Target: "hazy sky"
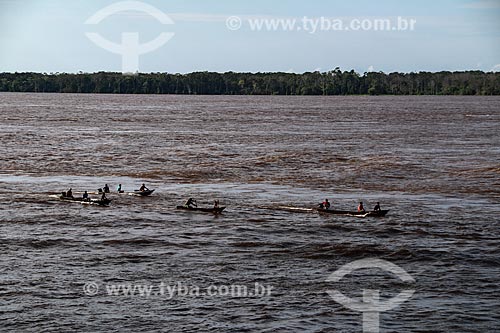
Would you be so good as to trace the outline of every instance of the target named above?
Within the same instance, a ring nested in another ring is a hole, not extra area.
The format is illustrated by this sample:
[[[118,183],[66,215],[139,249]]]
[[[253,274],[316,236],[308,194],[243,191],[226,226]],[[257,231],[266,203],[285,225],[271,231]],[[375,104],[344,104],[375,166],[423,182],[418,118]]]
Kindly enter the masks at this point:
[[[120,43],[123,32],[139,32],[141,44],[153,40],[162,32],[173,32],[174,37],[157,50],[140,56],[139,68],[141,72],[244,71],[284,71],[299,72],[319,70],[326,71],[338,66],[345,70],[353,69],[362,73],[370,70],[390,72],[394,71],[491,70],[500,71],[500,0],[422,0],[418,1],[388,0],[301,0],[147,0],[142,2],[152,5],[170,17],[175,24],[164,25],[146,13],[127,11],[104,18],[99,24],[89,25],[84,23],[100,9],[120,1],[101,0],[0,0],[0,72],[28,71],[43,72],[69,72],[122,71],[122,58],[97,46],[86,36],[85,32],[94,32],[115,43]],[[396,31],[353,30],[345,31],[326,29],[331,22],[341,22],[346,26],[363,20],[388,19],[393,27],[399,18],[416,21],[414,30]],[[294,30],[272,29],[252,30],[250,21],[262,19],[295,20]],[[312,26],[304,26],[303,17],[318,25],[313,34]],[[232,16],[239,16],[241,29],[230,30],[238,27],[238,19],[227,20]],[[324,30],[320,27],[322,17]]]

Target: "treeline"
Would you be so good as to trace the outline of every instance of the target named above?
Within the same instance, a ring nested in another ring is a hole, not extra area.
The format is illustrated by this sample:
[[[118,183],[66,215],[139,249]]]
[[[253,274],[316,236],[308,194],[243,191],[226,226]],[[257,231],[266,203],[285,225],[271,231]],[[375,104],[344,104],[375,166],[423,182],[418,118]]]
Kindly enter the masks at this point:
[[[386,94],[397,95],[500,95],[500,73],[486,73],[481,71],[447,72],[391,73],[371,72],[361,75],[353,71],[342,71],[338,68],[328,72],[312,72],[300,74],[286,73],[242,73],[228,72],[224,73],[204,72],[196,72],[188,74],[151,73],[128,76],[117,73],[100,72],[96,73],[61,74],[23,73],[0,73],[0,92],[37,92],[139,94],[197,94],[220,95],[382,95]]]

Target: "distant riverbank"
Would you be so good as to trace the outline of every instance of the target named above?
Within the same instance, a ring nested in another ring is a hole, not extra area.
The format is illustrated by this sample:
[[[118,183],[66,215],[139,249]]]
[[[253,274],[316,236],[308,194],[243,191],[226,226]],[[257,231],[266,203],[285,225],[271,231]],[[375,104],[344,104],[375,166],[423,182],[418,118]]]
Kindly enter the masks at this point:
[[[187,74],[154,73],[131,75],[124,75],[120,73],[105,72],[72,74],[68,73],[0,73],[0,92],[41,92],[72,93],[153,94],[212,95],[390,95],[500,95],[500,73],[476,71],[448,72],[391,73],[373,72],[361,74],[354,71],[342,71],[338,68],[327,72],[310,72],[301,74],[277,72],[273,73],[195,72]]]

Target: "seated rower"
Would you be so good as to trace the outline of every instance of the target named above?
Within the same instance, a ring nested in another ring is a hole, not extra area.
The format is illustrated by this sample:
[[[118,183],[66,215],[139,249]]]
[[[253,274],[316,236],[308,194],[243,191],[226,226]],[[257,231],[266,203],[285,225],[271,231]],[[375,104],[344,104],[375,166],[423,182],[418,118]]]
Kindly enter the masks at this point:
[[[328,210],[331,206],[331,205],[328,199],[324,199],[326,200],[322,203],[324,207],[324,208]]]
[[[149,191],[149,190],[145,185],[144,183],[143,183],[139,190],[139,191],[144,192],[145,191]]]
[[[110,193],[110,190],[108,184],[104,184],[106,185],[103,187],[103,192],[106,193]]]
[[[379,202],[377,202],[373,210],[376,211],[376,212],[381,210]]]
[[[365,208],[364,210],[363,204],[364,203],[360,202],[357,209],[359,211],[357,212],[364,213],[365,213]]]
[[[119,193],[123,193],[124,191],[122,189],[122,184],[119,184],[117,188],[117,192]]]
[[[189,198],[186,202],[184,206],[187,208],[194,208],[191,206],[197,207],[196,199],[195,201],[193,198]]]
[[[84,191],[83,195],[82,197],[83,201],[89,201],[89,196],[87,191]]]
[[[71,198],[73,198],[72,189],[71,187],[66,193],[66,197]]]

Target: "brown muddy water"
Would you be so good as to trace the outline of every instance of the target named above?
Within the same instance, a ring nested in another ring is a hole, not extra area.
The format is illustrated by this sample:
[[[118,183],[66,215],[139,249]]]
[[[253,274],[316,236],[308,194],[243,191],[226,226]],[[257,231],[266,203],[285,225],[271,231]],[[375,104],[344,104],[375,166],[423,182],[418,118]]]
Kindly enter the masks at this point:
[[[0,94],[0,331],[171,332],[209,331],[216,332],[362,332],[362,314],[344,307],[330,297],[327,290],[339,290],[349,297],[361,299],[364,289],[378,289],[384,301],[409,288],[416,293],[399,307],[380,313],[380,332],[497,332],[500,325],[500,97],[270,97],[19,94]],[[48,195],[73,187],[73,191],[93,191],[107,183],[114,189],[120,182],[125,190],[137,189],[143,182],[157,191],[149,198],[112,194],[110,208],[61,202]],[[273,287],[271,294],[240,297],[228,295],[165,295],[158,291],[162,282],[168,285],[182,284],[199,287],[260,284]],[[369,209],[378,201],[391,212],[384,218],[360,218],[280,210],[280,206],[311,207],[328,197],[338,209],[353,209],[362,200]],[[416,281],[403,283],[396,275],[374,268],[355,271],[338,282],[327,282],[328,276],[345,264],[368,258],[382,259],[400,266]],[[217,198],[227,210],[220,216],[175,210],[188,197],[197,198],[199,205],[208,206]],[[109,295],[108,285],[153,285],[155,292],[149,295]],[[99,288],[88,292],[89,282]]]

